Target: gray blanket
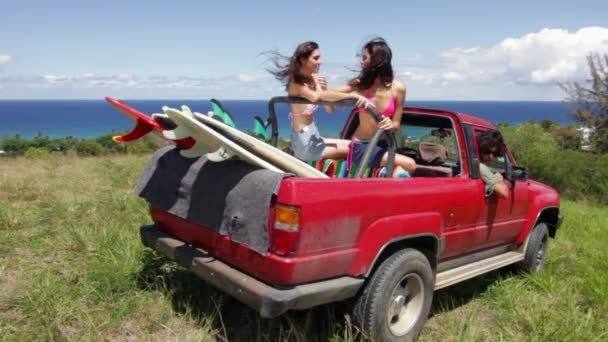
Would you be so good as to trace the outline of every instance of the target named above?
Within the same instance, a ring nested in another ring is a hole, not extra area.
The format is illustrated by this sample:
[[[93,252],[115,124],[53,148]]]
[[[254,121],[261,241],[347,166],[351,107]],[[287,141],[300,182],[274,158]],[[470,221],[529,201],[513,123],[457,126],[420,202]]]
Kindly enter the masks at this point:
[[[190,159],[181,157],[177,149],[169,145],[156,151],[143,173],[135,190],[136,194],[148,201],[151,206],[161,209],[196,224],[212,229],[222,235],[230,236],[233,241],[246,244],[259,253],[264,254],[268,249],[268,221],[269,207],[273,196],[277,195],[281,180],[290,174],[279,173],[251,165],[238,160],[229,160],[222,162],[208,162],[206,158]]]

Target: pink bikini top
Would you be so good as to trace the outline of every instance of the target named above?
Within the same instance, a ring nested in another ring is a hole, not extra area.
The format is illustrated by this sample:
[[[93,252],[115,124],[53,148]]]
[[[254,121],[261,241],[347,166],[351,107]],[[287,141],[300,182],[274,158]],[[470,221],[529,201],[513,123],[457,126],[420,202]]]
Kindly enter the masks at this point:
[[[391,117],[395,114],[396,110],[396,97],[391,95],[391,99],[388,105],[382,112],[377,112],[382,116],[387,117]],[[374,99],[373,98],[369,92],[369,91],[364,94],[364,95],[368,100],[372,101]],[[370,113],[364,110],[362,111],[366,113]]]
[[[292,119],[294,115],[307,115],[312,116],[315,112],[317,110],[318,106],[317,104],[306,104],[305,108],[300,112],[297,113],[289,112],[289,120],[292,121],[294,121]],[[293,122],[292,124],[292,129],[293,127]]]
[[[294,115],[313,115],[316,110],[318,107],[318,105],[316,104],[306,104],[305,109],[298,113],[294,113],[290,112],[289,114],[290,118]]]

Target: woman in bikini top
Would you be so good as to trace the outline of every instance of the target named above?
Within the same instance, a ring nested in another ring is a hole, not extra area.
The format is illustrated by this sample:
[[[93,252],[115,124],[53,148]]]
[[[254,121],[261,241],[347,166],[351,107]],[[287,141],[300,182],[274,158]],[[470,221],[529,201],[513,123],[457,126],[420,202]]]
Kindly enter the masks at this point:
[[[302,97],[314,103],[320,101],[338,101],[348,99],[357,99],[357,106],[366,107],[369,103],[366,98],[356,93],[346,93],[328,90],[325,78],[317,75],[321,64],[321,53],[317,43],[309,41],[298,45],[293,55],[288,59],[277,53],[274,53],[274,64],[278,69],[270,72],[279,80],[284,83],[289,96]],[[290,104],[291,111],[289,115],[292,128],[294,134],[299,134],[308,127],[313,131],[318,131],[314,126],[314,114],[319,105],[313,104]],[[320,157],[324,158],[345,159],[348,152],[348,140],[322,138],[324,144],[321,148],[322,152]],[[277,60],[285,58],[289,60],[288,64],[283,65]],[[316,141],[321,140],[321,136],[312,138]],[[308,141],[303,142],[308,146]],[[318,144],[314,148],[319,148]]]
[[[393,92],[400,92],[394,88],[404,87],[399,81],[393,81],[393,84],[383,89],[379,87],[375,89],[375,96],[372,96],[370,90],[365,91],[364,95],[370,102],[374,104],[377,111],[383,119],[379,124],[367,110],[360,110],[359,121],[359,125],[354,134],[354,138],[358,140],[369,140],[379,127],[395,131],[400,128],[400,122],[402,114],[402,109],[403,100],[399,101],[399,96],[394,96]],[[406,95],[404,90],[401,99]],[[401,106],[398,106],[398,102],[401,102]]]
[[[385,40],[381,38],[376,38],[366,43],[361,51],[360,74],[346,85],[336,90],[347,92],[354,91],[365,96],[374,106],[383,119],[379,123],[366,111],[361,111],[359,115],[359,125],[353,136],[353,141],[365,141],[370,140],[379,128],[392,131],[400,130],[406,91],[405,87],[402,83],[395,79],[391,62],[392,52]],[[412,175],[415,171],[415,161],[409,157],[396,154],[396,164],[402,167]],[[386,165],[387,153],[378,157],[381,165]]]

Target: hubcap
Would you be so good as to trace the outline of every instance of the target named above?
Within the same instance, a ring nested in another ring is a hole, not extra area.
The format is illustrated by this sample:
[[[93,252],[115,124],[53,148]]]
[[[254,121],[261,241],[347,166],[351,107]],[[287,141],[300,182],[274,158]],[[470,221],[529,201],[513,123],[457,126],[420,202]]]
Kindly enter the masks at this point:
[[[535,262],[536,263],[535,268],[536,271],[540,271],[542,268],[544,264],[545,255],[546,249],[546,239],[543,239],[536,255]]]
[[[407,274],[397,283],[392,292],[388,306],[387,319],[390,331],[397,336],[401,336],[408,333],[419,319],[423,307],[424,289],[422,278],[416,274]]]

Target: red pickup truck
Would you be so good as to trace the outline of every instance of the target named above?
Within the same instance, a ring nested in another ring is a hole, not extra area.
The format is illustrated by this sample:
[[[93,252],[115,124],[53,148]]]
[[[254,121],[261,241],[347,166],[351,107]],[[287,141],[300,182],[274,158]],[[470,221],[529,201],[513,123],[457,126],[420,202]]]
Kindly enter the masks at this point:
[[[489,121],[453,111],[405,107],[400,132],[378,132],[373,141],[384,135],[392,161],[394,153],[403,153],[417,160],[417,169],[411,178],[370,177],[377,173],[365,171],[365,159],[350,178],[326,178],[284,177],[266,203],[255,203],[266,208],[263,218],[253,224],[262,227],[267,246],[257,250],[230,235],[171,213],[151,202],[150,211],[154,223],[140,228],[143,244],[174,260],[206,281],[258,311],[262,317],[271,318],[293,309],[305,309],[318,305],[354,297],[354,319],[375,340],[412,340],[419,333],[429,313],[434,291],[513,263],[523,270],[538,272],[543,268],[549,236],[554,238],[563,218],[559,208],[559,192],[547,185],[528,179],[526,169],[518,166],[509,150],[492,168],[503,174],[510,193],[506,199],[485,195],[479,167],[479,154],[476,138],[478,132],[495,128]],[[274,107],[275,103],[303,101],[291,98],[273,98],[269,105],[269,122],[272,126],[272,143],[276,146],[278,131]],[[358,112],[353,110],[341,134],[342,139],[350,139],[358,124]],[[163,191],[184,191],[179,181],[163,185]],[[433,160],[424,157],[424,148],[436,149]],[[163,182],[162,177],[148,177],[148,182]],[[316,164],[325,171],[330,162]],[[243,204],[251,200],[242,195]]]

